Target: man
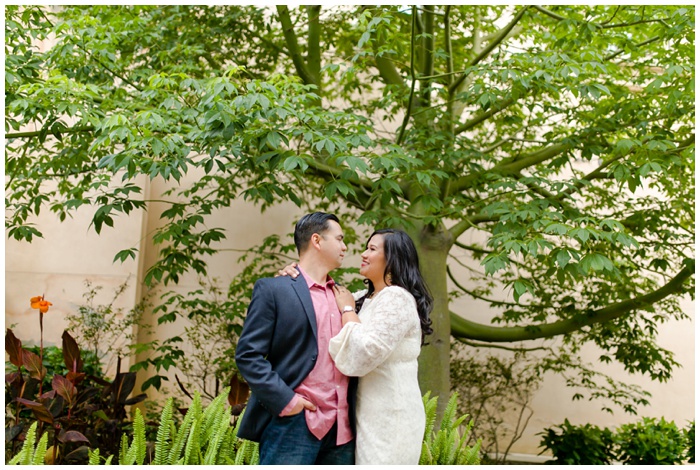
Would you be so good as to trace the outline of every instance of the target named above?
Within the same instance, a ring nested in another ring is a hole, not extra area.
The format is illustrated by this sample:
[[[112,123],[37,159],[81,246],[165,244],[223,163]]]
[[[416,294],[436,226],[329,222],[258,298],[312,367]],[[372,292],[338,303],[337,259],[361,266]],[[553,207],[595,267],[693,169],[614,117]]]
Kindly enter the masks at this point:
[[[337,370],[328,352],[329,339],[338,333],[342,325],[333,290],[336,284],[327,274],[340,266],[347,249],[338,218],[331,214],[316,212],[303,216],[295,226],[294,239],[299,255],[298,269],[301,275],[295,278],[289,276],[259,279],[255,284],[243,330],[236,349],[236,364],[252,390],[238,433],[239,437],[260,442],[260,464],[295,464],[299,465],[320,464],[350,465],[354,463],[353,419],[351,407],[354,396],[348,378]]]

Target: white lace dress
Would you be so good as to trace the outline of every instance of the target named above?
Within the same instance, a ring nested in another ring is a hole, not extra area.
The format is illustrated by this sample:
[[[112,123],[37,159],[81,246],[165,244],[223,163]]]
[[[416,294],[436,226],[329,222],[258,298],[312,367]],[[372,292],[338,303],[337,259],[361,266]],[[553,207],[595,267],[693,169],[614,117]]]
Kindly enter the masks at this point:
[[[329,351],[339,370],[349,376],[359,376],[356,419],[357,428],[356,447],[356,464],[399,464],[418,465],[425,425],[425,413],[418,381],[418,357],[421,346],[421,330],[415,300],[409,292],[399,286],[388,286],[372,298],[365,301],[359,314],[361,323],[348,323],[330,342]],[[361,297],[366,291],[354,293],[355,300]]]

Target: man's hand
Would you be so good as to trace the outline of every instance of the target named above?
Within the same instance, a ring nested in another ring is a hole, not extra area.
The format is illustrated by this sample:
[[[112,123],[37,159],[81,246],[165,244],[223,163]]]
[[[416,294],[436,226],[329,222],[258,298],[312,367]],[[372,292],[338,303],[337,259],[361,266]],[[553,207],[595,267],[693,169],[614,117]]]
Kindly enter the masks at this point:
[[[293,407],[288,416],[292,416],[301,413],[304,409],[308,409],[312,411],[316,411],[316,406],[312,403],[300,396],[297,404]]]

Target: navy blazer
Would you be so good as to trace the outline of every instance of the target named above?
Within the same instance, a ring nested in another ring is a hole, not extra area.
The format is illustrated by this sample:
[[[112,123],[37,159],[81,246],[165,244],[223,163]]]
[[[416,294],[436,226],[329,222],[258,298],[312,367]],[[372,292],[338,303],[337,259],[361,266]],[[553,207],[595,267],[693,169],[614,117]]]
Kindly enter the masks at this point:
[[[286,276],[259,279],[255,284],[243,329],[237,345],[235,357],[238,369],[250,386],[251,394],[240,424],[238,436],[253,441],[259,441],[263,431],[274,416],[278,416],[295,395],[294,389],[306,378],[315,365],[318,355],[317,332],[317,322],[308,286],[304,277],[300,275],[296,278]],[[356,380],[351,382],[348,400],[350,407],[350,422],[354,429],[354,400]]]

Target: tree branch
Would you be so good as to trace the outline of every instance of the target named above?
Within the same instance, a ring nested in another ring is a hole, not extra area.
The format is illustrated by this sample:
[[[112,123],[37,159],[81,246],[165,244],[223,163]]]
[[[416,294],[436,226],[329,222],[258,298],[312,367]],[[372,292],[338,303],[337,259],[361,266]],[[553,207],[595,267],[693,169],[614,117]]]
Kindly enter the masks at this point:
[[[63,134],[77,133],[84,132],[91,132],[95,130],[94,126],[80,126],[75,128],[66,128],[59,131],[52,132],[48,130],[41,129],[36,131],[31,131],[11,133],[5,134],[5,139],[12,139],[31,138],[36,137],[44,133],[56,136],[56,133]]]
[[[547,351],[551,351],[551,348],[543,346],[530,348],[512,347],[505,346],[488,343],[479,343],[462,338],[454,338],[458,341],[469,346],[477,348],[484,348],[498,349],[510,351],[515,352],[522,352]],[[451,312],[451,315],[457,315],[455,314]]]
[[[288,6],[284,5],[277,5],[276,7],[287,47],[290,56],[297,72],[300,77],[305,84],[311,84],[318,85],[314,80],[313,76],[307,67],[302,56],[300,46],[292,23]]]
[[[515,101],[512,97],[508,97],[496,105],[492,107],[487,111],[480,114],[469,121],[460,126],[455,129],[455,134],[459,134],[467,130],[469,130],[475,127],[484,121],[490,118],[496,114],[514,103]]]
[[[491,169],[483,170],[479,172],[463,176],[454,181],[450,193],[452,194],[461,191],[486,174],[491,173],[516,174],[526,168],[546,161],[555,157],[571,148],[571,144],[554,144],[549,147],[542,149],[520,157],[516,157],[500,162]]]
[[[470,62],[469,66],[473,66],[477,64],[492,52],[502,41],[506,39],[513,29],[522,18],[529,7],[530,6],[525,6],[516,14],[511,22],[505,27],[498,34],[485,49],[484,49]],[[449,91],[452,95],[455,91],[466,78],[467,74],[465,73],[449,86]]]
[[[470,321],[454,314],[451,315],[451,326],[452,334],[456,337],[487,342],[511,342],[553,337],[577,331],[586,326],[611,321],[629,314],[639,309],[647,307],[673,294],[680,292],[685,281],[694,275],[694,266],[687,264],[679,273],[666,284],[654,291],[636,298],[622,301],[597,310],[587,311],[582,312],[569,319],[537,325],[530,325],[523,327],[495,327]]]
[[[434,5],[426,5],[424,13],[424,24],[425,32],[421,37],[420,41],[422,52],[422,58],[420,66],[420,76],[432,76],[434,72],[434,32],[435,26]],[[420,98],[420,104],[422,108],[426,108],[430,106],[431,98],[431,81],[427,80],[421,80],[419,85],[421,89]]]
[[[308,54],[307,61],[309,72],[313,77],[314,82],[319,88],[319,95],[322,82],[320,77],[321,63],[321,51],[320,47],[322,28],[319,20],[321,8],[321,5],[307,5],[306,7],[309,22],[308,45]]]
[[[411,42],[410,47],[411,52],[410,61],[411,82],[410,91],[406,113],[403,120],[397,140],[397,145],[401,145],[404,137],[406,128],[410,119],[411,113],[416,79],[415,76],[414,62],[415,48],[415,27],[417,20],[416,9],[413,5],[412,10]]]

